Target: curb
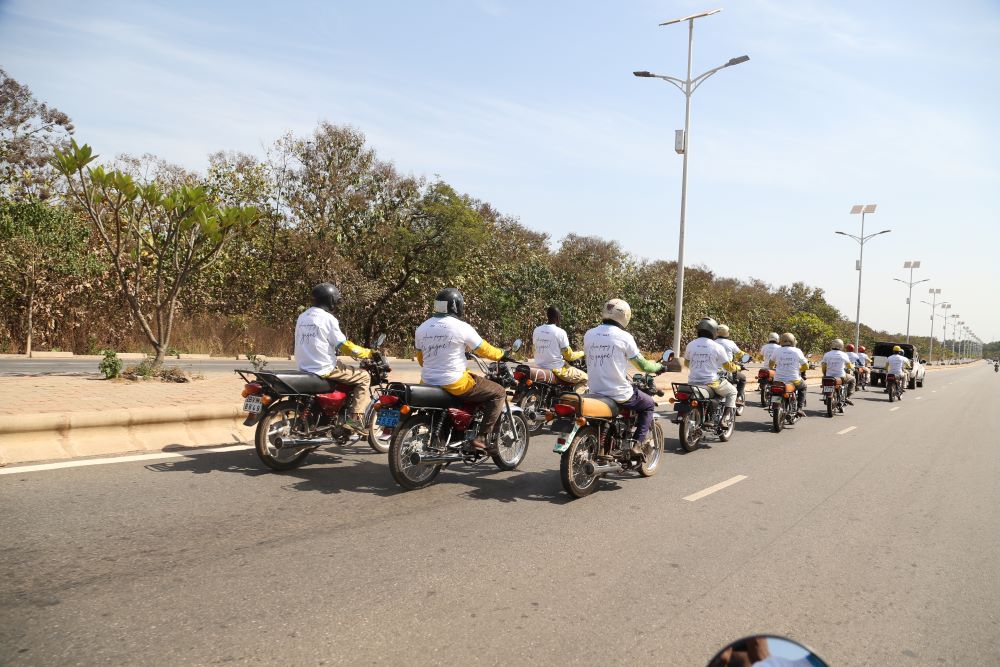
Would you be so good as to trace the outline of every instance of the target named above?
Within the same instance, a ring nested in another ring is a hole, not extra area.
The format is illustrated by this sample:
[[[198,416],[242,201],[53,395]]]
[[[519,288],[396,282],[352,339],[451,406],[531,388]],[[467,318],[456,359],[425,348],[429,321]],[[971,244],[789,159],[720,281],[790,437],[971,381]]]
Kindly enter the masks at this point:
[[[200,421],[219,419],[242,418],[244,414],[239,405],[200,405],[157,408],[124,408],[95,412],[55,413],[42,413],[23,415],[0,415],[0,434],[58,431],[85,428],[136,426],[177,422]]]

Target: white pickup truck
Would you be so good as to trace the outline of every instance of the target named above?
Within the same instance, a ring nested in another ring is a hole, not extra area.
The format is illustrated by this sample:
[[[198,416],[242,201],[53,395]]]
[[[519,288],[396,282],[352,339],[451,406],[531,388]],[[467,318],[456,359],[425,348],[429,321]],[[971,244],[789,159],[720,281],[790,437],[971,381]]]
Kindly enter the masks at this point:
[[[924,361],[920,359],[917,349],[910,343],[878,342],[873,346],[872,355],[873,364],[872,364],[870,384],[874,386],[885,386],[885,365],[888,357],[892,355],[892,350],[894,346],[898,345],[902,348],[904,356],[910,359],[912,366],[909,377],[907,388],[912,389],[923,386],[925,377]]]

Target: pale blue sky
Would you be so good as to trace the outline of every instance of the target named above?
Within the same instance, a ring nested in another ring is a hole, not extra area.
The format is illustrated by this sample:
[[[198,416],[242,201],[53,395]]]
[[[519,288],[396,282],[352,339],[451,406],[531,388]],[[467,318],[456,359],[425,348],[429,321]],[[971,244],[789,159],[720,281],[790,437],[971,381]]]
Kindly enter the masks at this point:
[[[696,23],[695,73],[745,53],[752,61],[713,76],[693,97],[687,264],[705,264],[721,275],[760,278],[776,284],[800,280],[825,288],[832,303],[854,318],[857,244],[832,231],[858,232],[859,219],[847,214],[852,203],[879,203],[869,230],[894,229],[867,245],[862,319],[876,326],[903,331],[906,319],[903,260],[919,259],[932,283],[916,286],[911,331],[927,335],[930,309],[919,302],[932,284],[984,340],[1000,340],[1000,313],[997,220],[1000,202],[1000,4],[993,0],[896,2],[740,0],[597,2],[505,2],[498,0],[418,2],[96,2],[0,0],[0,65],[75,120],[78,136],[104,155],[150,152],[199,170],[211,151],[230,148],[254,153],[286,131],[306,133],[321,119],[360,127],[381,154],[407,172],[441,177],[557,239],[570,232],[616,237],[631,252],[650,258],[676,259],[681,158],[673,152],[673,131],[683,126],[683,95],[664,82],[632,78],[635,68],[682,76],[687,42],[684,26],[656,27],[663,20],[721,6],[725,11]]]

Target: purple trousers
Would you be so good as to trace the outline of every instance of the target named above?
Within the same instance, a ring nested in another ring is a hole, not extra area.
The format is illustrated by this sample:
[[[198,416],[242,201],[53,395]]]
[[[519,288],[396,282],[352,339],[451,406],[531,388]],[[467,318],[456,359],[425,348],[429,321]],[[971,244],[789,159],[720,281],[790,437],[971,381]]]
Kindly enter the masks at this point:
[[[655,403],[652,397],[637,389],[633,389],[633,394],[631,398],[623,402],[618,403],[620,407],[630,409],[637,414],[637,423],[633,437],[637,442],[642,443],[649,431],[653,420],[653,412],[655,408]]]

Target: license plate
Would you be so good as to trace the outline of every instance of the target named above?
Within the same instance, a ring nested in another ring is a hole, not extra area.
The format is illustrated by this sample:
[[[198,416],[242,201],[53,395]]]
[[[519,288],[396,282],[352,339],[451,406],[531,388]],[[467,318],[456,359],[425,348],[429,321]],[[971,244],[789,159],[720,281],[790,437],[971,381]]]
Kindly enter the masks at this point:
[[[822,390],[824,394],[825,393],[831,393],[834,391],[834,387],[824,386]]]
[[[243,409],[245,412],[257,414],[261,412],[263,408],[261,396],[253,395],[245,398]]]
[[[390,428],[394,427],[399,423],[401,414],[399,410],[393,409],[380,409],[376,425],[386,428]]]
[[[772,404],[776,404],[781,403],[783,397],[779,396],[772,396],[771,400]]]

